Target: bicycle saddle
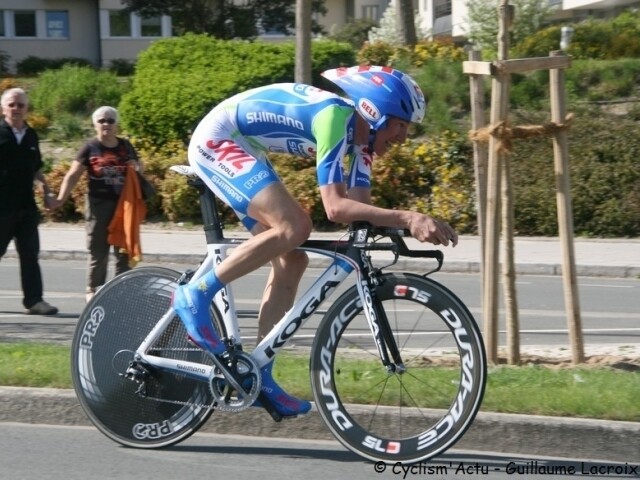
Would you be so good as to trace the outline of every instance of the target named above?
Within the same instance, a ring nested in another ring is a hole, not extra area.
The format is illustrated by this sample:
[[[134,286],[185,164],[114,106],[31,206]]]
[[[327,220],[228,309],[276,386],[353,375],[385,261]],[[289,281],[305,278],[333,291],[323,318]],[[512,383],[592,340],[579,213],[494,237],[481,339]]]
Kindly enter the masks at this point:
[[[195,171],[191,166],[187,165],[174,165],[170,167],[170,170],[182,175],[193,177],[197,177],[197,175]]]

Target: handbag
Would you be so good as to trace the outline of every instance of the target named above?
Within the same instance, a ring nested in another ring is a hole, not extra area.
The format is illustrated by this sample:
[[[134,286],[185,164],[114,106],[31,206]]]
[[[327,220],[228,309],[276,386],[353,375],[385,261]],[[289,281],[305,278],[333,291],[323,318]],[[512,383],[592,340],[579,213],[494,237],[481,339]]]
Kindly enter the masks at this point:
[[[152,199],[156,194],[156,190],[152,183],[143,176],[140,172],[136,171],[138,178],[142,194],[143,199],[146,201]]]

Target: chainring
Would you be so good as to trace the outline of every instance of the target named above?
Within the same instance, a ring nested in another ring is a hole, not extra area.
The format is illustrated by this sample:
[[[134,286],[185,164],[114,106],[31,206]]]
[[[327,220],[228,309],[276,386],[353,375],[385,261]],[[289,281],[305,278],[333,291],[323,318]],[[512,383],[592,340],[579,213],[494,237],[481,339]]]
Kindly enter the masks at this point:
[[[229,352],[228,357],[224,361],[227,371],[233,378],[241,388],[241,391],[233,387],[219,368],[213,368],[209,382],[210,390],[216,405],[216,409],[235,412],[244,410],[250,407],[256,400],[260,392],[261,386],[261,377],[258,365],[255,362],[249,355],[241,351]]]

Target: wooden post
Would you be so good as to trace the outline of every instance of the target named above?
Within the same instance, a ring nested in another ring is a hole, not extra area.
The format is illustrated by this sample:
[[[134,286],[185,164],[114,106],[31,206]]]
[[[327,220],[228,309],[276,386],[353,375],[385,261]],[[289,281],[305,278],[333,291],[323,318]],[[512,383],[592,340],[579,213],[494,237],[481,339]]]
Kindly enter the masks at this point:
[[[515,225],[513,191],[511,179],[510,158],[506,157],[502,163],[502,203],[503,245],[504,251],[502,268],[505,311],[506,338],[508,351],[508,363],[513,365],[520,363],[519,323],[517,295],[515,283],[516,279],[514,237]]]
[[[554,134],[553,141],[557,195],[556,193],[559,231],[563,252],[563,275],[565,302],[570,340],[572,347],[572,360],[575,365],[584,362],[584,347],[583,343],[576,270],[573,237],[573,224],[570,185],[569,157],[568,153],[567,134],[565,130],[560,129]],[[564,124],[566,113],[566,99],[564,69],[550,69],[550,93],[552,121],[558,124]],[[565,56],[562,51],[551,52],[551,56]]]
[[[483,302],[483,312],[484,334],[488,362],[496,364],[498,360],[498,288],[499,248],[501,216],[500,211],[501,171],[504,154],[500,149],[501,140],[498,136],[492,135],[489,141],[488,176],[487,185],[487,213],[485,231],[486,236],[485,247],[485,262]],[[510,77],[508,73],[497,71],[492,80],[491,125],[503,124],[507,121],[508,113]],[[499,11],[498,60],[507,60],[509,44],[508,37],[508,31],[512,16],[512,7],[508,4],[508,0],[501,0]]]
[[[474,168],[476,184],[476,202],[478,233],[481,242],[480,249],[480,274],[482,279],[484,270],[485,258],[485,241],[484,232],[486,219],[487,163],[487,148],[480,142],[476,140],[473,144]],[[472,115],[472,129],[477,131],[486,126],[484,108],[484,76],[477,74],[470,74],[470,95]],[[481,53],[476,50],[470,50],[469,55],[470,61],[481,61]]]
[[[506,328],[509,364],[516,364],[520,363],[519,327],[517,295],[515,283],[516,279],[514,241],[514,218],[513,191],[511,181],[510,156],[506,153],[501,156],[502,194],[502,205],[503,259],[502,268],[505,309],[505,322]],[[505,112],[508,112],[511,75],[508,76],[509,81],[505,82],[506,100]],[[514,15],[514,7],[505,7],[510,9],[506,14],[508,18],[508,25],[510,28]],[[508,114],[504,113],[505,122]],[[508,54],[508,45],[505,53]]]
[[[554,52],[548,57],[530,58],[510,60],[506,58],[508,54],[508,28],[512,19],[513,9],[508,4],[508,0],[501,0],[499,11],[500,18],[498,42],[498,60],[491,62],[480,62],[477,56],[471,56],[469,61],[463,63],[463,71],[471,76],[473,127],[476,131],[482,128],[484,108],[474,93],[478,87],[479,75],[492,75],[491,128],[490,132],[485,194],[481,193],[485,185],[482,173],[480,146],[474,141],[474,155],[478,198],[479,232],[482,236],[482,304],[484,336],[488,362],[496,364],[498,360],[498,277],[501,222],[504,226],[505,261],[503,265],[505,298],[507,314],[507,338],[509,346],[509,363],[520,363],[520,352],[518,310],[515,284],[513,196],[507,152],[502,142],[510,143],[512,131],[506,131],[509,102],[510,78],[511,74],[543,69],[550,70],[552,121],[559,125],[565,123],[566,109],[564,74],[563,69],[570,66],[571,58],[560,52]],[[563,269],[565,297],[574,364],[584,362],[584,357],[573,245],[573,224],[570,193],[567,138],[566,129],[557,129],[553,138],[557,191],[557,204],[560,235],[563,246]],[[486,193],[486,203],[482,202]]]

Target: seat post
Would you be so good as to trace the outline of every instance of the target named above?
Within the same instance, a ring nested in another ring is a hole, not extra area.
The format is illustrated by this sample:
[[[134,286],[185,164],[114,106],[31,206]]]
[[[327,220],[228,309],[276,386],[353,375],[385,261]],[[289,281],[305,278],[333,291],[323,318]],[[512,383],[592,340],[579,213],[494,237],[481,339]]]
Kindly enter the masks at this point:
[[[200,205],[203,222],[203,229],[205,233],[207,244],[214,243],[224,238],[223,229],[222,221],[221,223],[215,196],[212,191],[208,188],[200,178],[189,179],[190,184],[197,188],[200,196]]]

